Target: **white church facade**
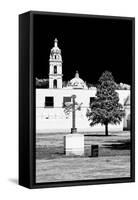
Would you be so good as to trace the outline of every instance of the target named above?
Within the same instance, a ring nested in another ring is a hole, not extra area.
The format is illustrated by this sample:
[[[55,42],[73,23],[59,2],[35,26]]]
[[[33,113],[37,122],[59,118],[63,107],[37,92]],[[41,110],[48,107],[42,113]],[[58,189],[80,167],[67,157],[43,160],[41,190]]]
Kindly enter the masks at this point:
[[[86,115],[87,110],[90,106],[91,102],[95,96],[96,92],[96,88],[94,87],[88,88],[86,83],[79,76],[79,72],[77,71],[74,78],[68,82],[67,86],[63,88],[62,60],[61,51],[58,46],[58,42],[56,38],[54,42],[54,47],[51,49],[49,63],[49,88],[36,88],[36,132],[54,132],[59,131],[63,132],[65,131],[70,132],[72,125],[72,113],[68,117],[65,112],[65,104],[72,101],[71,95],[76,95],[76,102],[81,105],[81,110],[76,111],[76,125],[78,132],[91,131],[89,132],[100,131],[104,131],[105,127],[100,125],[96,125],[92,127],[88,124],[90,124]],[[124,107],[126,111],[126,115],[122,121],[119,125],[109,125],[109,131],[123,131],[125,127],[127,129],[130,124],[130,89],[125,90],[117,90],[119,97],[120,102]]]

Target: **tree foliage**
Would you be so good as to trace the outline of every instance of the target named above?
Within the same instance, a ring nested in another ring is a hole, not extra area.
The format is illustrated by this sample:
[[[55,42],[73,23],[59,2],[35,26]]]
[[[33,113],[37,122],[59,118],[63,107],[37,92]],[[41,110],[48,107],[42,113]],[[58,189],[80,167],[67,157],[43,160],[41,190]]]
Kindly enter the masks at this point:
[[[122,118],[125,114],[125,112],[122,105],[119,102],[119,96],[117,92],[116,91],[116,84],[113,77],[111,72],[107,71],[105,71],[101,76],[98,83],[97,88],[96,98],[94,100],[91,104],[89,109],[88,110],[86,115],[87,115],[89,122],[90,120],[90,125],[93,126],[100,123],[100,124],[105,125],[106,136],[107,134],[108,136],[108,124],[118,124],[121,122]]]
[[[36,78],[36,88],[49,88],[49,79],[40,79]]]

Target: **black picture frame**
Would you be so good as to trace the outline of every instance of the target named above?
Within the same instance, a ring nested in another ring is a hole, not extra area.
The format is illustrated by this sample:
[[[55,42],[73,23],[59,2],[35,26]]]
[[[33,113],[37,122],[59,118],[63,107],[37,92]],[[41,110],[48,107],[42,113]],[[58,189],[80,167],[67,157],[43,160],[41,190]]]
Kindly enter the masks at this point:
[[[41,188],[71,186],[101,184],[117,183],[134,182],[135,180],[135,18],[131,17],[102,16],[98,15],[75,14],[65,13],[44,12],[36,11],[30,11],[19,15],[19,184],[28,188]],[[114,19],[118,19],[119,20],[124,19],[132,22],[132,78],[131,101],[131,114],[132,112],[131,119],[131,144],[132,148],[131,153],[131,177],[121,178],[106,179],[90,180],[74,181],[58,182],[40,183],[36,183],[35,178],[35,172],[36,168],[35,163],[35,141],[36,143],[35,133],[35,83],[33,63],[33,19],[34,15],[42,15],[63,16],[91,18]]]

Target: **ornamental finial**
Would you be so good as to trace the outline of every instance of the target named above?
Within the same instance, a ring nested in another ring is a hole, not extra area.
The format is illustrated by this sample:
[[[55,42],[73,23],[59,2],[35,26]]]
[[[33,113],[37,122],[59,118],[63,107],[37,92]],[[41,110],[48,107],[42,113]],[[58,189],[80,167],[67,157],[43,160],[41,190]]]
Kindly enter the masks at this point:
[[[79,78],[79,72],[77,70],[75,76],[77,78]]]
[[[54,46],[57,47],[58,41],[56,37],[54,41]]]

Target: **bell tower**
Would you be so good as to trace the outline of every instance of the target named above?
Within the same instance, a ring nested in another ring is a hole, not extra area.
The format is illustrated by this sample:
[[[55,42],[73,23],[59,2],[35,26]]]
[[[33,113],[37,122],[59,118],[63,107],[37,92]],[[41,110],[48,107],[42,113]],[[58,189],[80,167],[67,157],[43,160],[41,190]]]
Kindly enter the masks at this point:
[[[54,47],[51,49],[49,63],[49,88],[62,88],[62,61],[61,51],[58,46],[58,41],[56,38],[54,41]]]

